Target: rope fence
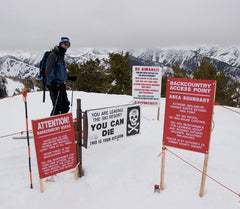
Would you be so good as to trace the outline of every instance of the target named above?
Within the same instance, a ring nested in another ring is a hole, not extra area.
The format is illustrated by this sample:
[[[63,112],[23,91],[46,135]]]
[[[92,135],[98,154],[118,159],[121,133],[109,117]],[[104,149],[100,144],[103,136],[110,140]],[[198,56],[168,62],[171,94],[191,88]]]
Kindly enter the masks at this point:
[[[18,93],[20,94],[16,94],[12,96],[9,96],[0,98],[0,100],[7,99],[8,98],[12,98],[13,97],[22,95],[22,93]]]
[[[0,136],[0,138],[3,138],[16,135],[21,134],[22,136],[25,132],[26,134],[26,131],[22,131],[18,132],[6,135]],[[31,132],[32,132],[32,130],[28,131]]]
[[[213,181],[222,187],[229,191],[235,195],[238,195],[236,196],[240,197],[240,193],[238,193],[233,190],[219,181],[205,173],[200,169],[190,163],[186,160],[181,157],[177,154],[170,150],[167,147],[164,149],[182,161],[186,164],[188,165],[199,172],[206,176]],[[165,151],[163,151],[157,156],[159,157],[165,154]]]
[[[234,110],[226,106],[220,105],[219,103],[215,103],[216,106],[219,106],[231,111],[235,113],[240,114],[240,112]]]

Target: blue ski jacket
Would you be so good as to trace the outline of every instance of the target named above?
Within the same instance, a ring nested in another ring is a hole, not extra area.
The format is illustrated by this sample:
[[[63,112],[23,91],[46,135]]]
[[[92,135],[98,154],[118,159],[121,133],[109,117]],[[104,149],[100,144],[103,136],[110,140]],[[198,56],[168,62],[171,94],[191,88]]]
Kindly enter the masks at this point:
[[[67,79],[68,77],[68,73],[66,67],[66,65],[64,59],[65,52],[59,47],[61,46],[55,46],[51,53],[50,53],[48,58],[47,60],[45,72],[46,76],[46,84],[50,87],[53,82],[59,84],[60,84],[64,83]]]

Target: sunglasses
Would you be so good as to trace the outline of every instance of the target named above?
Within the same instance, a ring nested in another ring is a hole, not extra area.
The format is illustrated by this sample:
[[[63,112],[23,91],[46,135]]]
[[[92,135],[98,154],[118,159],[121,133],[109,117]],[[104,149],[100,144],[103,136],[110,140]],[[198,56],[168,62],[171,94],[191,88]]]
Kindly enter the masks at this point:
[[[65,46],[70,47],[70,44],[66,43],[64,43]]]

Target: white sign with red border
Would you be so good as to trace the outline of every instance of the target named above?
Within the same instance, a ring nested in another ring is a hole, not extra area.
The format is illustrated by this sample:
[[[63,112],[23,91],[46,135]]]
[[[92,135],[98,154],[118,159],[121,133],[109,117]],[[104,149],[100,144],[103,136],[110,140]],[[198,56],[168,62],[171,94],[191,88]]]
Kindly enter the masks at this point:
[[[162,71],[161,67],[138,66],[133,66],[132,71],[132,92],[133,100],[135,104],[140,104],[152,106],[160,106],[161,90]]]

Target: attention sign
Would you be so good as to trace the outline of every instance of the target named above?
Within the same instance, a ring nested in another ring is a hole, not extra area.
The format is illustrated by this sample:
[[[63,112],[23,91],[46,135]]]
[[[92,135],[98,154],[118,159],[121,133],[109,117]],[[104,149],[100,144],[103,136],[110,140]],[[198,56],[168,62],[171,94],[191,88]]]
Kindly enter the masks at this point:
[[[204,153],[208,153],[211,129],[213,110],[215,95],[216,81],[208,80],[187,79],[173,78],[168,78],[167,85],[165,116],[163,139],[163,145],[165,145],[184,149]]]
[[[156,106],[160,106],[161,91],[161,87],[162,71],[160,67],[156,67],[138,66],[133,66],[133,70],[132,73],[133,77],[132,82],[132,94],[134,102],[135,103],[139,103],[145,105]]]
[[[36,152],[39,172],[40,179],[62,172],[74,168],[76,165],[76,154],[74,137],[73,120],[72,115],[73,114],[69,113],[37,120],[32,121],[33,132]]]

